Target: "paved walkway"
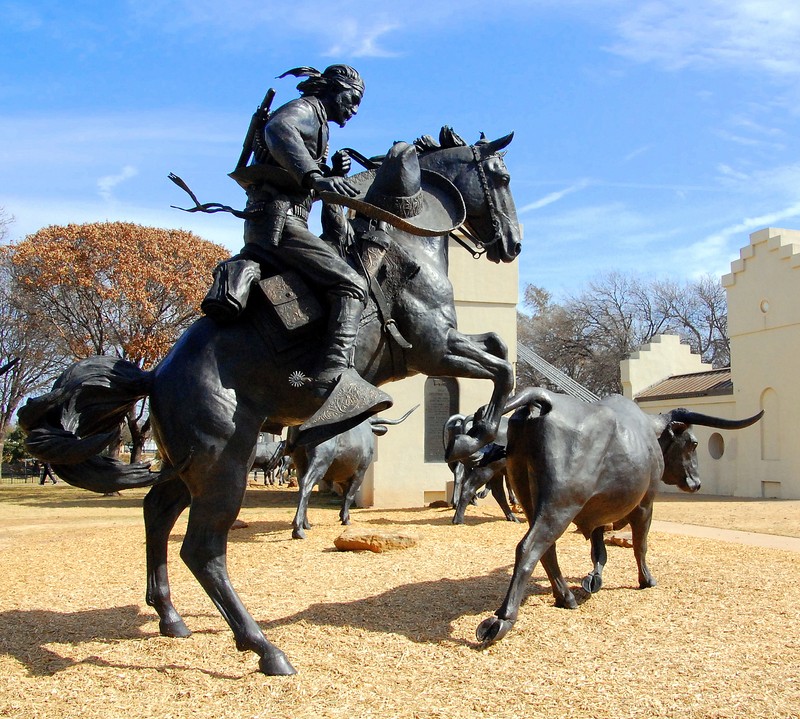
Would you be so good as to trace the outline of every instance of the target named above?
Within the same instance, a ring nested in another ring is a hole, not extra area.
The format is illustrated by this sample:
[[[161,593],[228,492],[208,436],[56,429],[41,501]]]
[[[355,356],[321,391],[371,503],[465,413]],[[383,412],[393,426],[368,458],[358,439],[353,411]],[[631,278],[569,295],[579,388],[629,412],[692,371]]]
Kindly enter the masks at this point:
[[[743,544],[791,551],[800,552],[800,538],[740,531],[657,520],[653,520],[651,530],[655,531]]]

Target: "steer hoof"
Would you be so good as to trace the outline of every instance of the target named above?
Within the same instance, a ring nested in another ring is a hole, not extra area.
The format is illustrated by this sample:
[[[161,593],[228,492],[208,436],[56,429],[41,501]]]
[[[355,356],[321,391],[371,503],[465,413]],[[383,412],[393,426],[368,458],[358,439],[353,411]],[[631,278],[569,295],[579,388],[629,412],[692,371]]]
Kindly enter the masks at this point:
[[[582,588],[588,593],[592,594],[598,592],[602,586],[602,577],[598,574],[594,573],[590,573],[582,580]]]
[[[476,631],[477,639],[486,645],[499,641],[504,637],[513,626],[514,622],[509,620],[504,620],[497,616],[493,616],[484,620],[478,627]]]
[[[283,652],[279,653],[260,657],[259,662],[259,671],[266,675],[273,676],[288,676],[296,674],[297,672]]]
[[[177,638],[184,638],[189,637],[192,633],[185,624],[182,619],[171,622],[159,621],[159,631],[162,636]]]

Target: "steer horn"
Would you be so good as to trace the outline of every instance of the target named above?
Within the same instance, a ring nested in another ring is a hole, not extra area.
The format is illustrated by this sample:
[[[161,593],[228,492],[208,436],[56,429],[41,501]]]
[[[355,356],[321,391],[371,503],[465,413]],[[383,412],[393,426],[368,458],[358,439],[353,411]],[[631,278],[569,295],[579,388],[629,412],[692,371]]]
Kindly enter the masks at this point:
[[[749,418],[738,420],[730,420],[697,413],[684,408],[677,408],[668,413],[669,422],[679,422],[721,429],[728,429],[732,430],[745,428],[757,422],[764,414],[763,410]]]

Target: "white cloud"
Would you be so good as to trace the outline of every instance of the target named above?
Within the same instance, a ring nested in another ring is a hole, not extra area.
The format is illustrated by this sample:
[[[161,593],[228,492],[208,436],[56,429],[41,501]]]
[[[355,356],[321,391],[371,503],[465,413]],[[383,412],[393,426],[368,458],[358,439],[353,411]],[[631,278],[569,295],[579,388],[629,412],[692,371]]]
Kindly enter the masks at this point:
[[[325,54],[332,57],[395,57],[398,53],[381,47],[378,39],[401,26],[397,22],[378,22],[374,25],[365,27],[359,20],[352,18],[342,23],[339,31],[335,34],[337,41]]]
[[[120,173],[113,175],[109,175],[102,177],[97,181],[97,185],[100,196],[107,201],[113,200],[112,193],[113,189],[126,180],[136,176],[139,172],[133,165],[127,165],[122,168]]]
[[[792,218],[800,218],[800,201],[784,207],[758,216],[744,218],[736,223],[723,228],[676,252],[676,261],[684,266],[687,274],[696,277],[706,273],[723,274],[729,272],[729,266],[733,254],[740,245],[744,244],[743,240],[752,232],[765,227],[774,227],[785,220]],[[734,248],[733,244],[734,240],[738,243]]]
[[[620,19],[617,26],[620,39],[609,47],[611,51],[632,60],[643,63],[652,62],[670,69],[677,69],[689,66],[714,67],[731,67],[744,70],[757,69],[779,77],[800,75],[800,55],[796,52],[800,37],[800,4],[792,0],[651,0]]]
[[[523,206],[517,209],[518,216],[533,210],[539,209],[558,201],[564,197],[585,188],[591,184],[590,180],[586,179],[582,179],[570,186],[561,190],[550,193],[539,199]]]

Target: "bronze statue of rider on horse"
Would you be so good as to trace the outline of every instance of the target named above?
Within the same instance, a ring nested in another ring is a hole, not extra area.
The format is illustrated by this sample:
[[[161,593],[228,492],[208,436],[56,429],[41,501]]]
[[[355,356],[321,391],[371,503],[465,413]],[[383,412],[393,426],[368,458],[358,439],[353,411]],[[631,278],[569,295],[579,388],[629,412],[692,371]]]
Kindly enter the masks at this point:
[[[272,89],[253,117],[237,168],[230,175],[247,191],[246,211],[236,214],[245,218],[243,250],[215,268],[213,285],[201,306],[205,314],[222,323],[234,321],[245,308],[252,286],[260,280],[264,265],[274,272],[294,270],[325,298],[330,309],[323,351],[315,377],[308,379],[318,397],[325,401],[318,413],[305,424],[309,427],[325,422],[337,394],[346,392],[351,414],[377,413],[391,405],[391,397],[362,379],[353,367],[353,351],[371,280],[380,266],[389,241],[385,223],[418,236],[447,234],[464,221],[463,201],[453,185],[436,173],[420,170],[415,147],[397,142],[378,168],[349,178],[350,158],[345,151],[336,152],[328,166],[329,121],[343,127],[357,113],[364,91],[364,83],[356,69],[337,63],[321,73],[309,67],[294,68],[280,76],[305,77],[296,87],[302,95],[270,112]],[[323,198],[323,236],[317,236],[308,227],[309,212],[315,199]],[[341,204],[358,213],[352,222],[344,215]]]

